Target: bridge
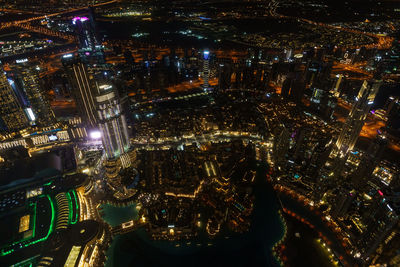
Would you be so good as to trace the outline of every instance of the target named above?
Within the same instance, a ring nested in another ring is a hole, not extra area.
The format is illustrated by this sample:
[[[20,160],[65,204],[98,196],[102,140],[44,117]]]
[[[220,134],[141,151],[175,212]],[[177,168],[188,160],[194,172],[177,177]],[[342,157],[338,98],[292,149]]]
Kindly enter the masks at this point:
[[[132,220],[121,224],[112,228],[111,231],[112,235],[125,234],[125,233],[133,231],[147,224],[142,218],[141,220],[137,221]]]

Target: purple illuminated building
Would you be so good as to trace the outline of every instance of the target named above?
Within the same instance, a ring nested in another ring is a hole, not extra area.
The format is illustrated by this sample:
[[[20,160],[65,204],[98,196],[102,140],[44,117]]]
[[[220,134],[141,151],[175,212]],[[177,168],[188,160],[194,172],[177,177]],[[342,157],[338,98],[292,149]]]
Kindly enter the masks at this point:
[[[84,16],[79,16],[72,18],[72,22],[76,29],[76,31],[78,38],[79,44],[79,48],[85,50],[89,50],[94,51],[96,46],[99,45],[96,34],[94,22],[91,15],[90,13],[88,17]]]
[[[87,17],[74,17],[73,20],[72,19],[74,25],[77,23],[75,22],[79,20],[80,22],[84,22],[90,19]]]

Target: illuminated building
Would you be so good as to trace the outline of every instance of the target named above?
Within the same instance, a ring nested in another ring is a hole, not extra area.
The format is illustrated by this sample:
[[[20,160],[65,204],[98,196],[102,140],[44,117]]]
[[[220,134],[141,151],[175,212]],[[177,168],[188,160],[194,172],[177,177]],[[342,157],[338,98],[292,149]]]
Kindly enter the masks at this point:
[[[12,65],[12,72],[9,74],[13,76],[13,80],[20,95],[20,100],[31,124],[34,125],[47,126],[54,122],[54,114],[50,106],[50,104],[40,82],[40,79],[38,71],[39,70],[38,66],[29,63],[27,59],[23,59],[19,60],[16,60],[16,64]]]
[[[293,155],[294,159],[298,159],[299,158],[303,159],[305,155],[307,148],[307,141],[305,141],[311,137],[312,136],[308,136],[308,134],[312,133],[312,129],[311,129],[307,127],[302,127],[296,131],[295,136],[292,135],[292,139],[293,137],[295,138],[294,153]]]
[[[231,81],[232,71],[230,59],[226,59],[227,62],[221,63],[219,63],[218,82],[218,89],[220,90],[224,90],[229,89],[231,85]]]
[[[0,69],[0,103],[1,107],[0,112],[0,131],[14,131],[22,129],[26,126],[28,122],[26,117],[20,105],[17,100],[15,93],[12,88],[4,73]]]
[[[280,163],[284,162],[286,158],[286,155],[288,151],[289,147],[289,137],[290,139],[289,131],[285,128],[278,129],[278,127],[275,132],[273,144],[273,156],[275,160],[275,162]]]
[[[210,76],[209,64],[210,58],[209,60],[210,54],[211,53],[207,50],[204,50],[203,53],[203,89],[205,90],[209,88],[209,74]]]
[[[321,69],[321,66],[319,62],[311,61],[309,61],[306,67],[305,74],[305,80],[307,85],[309,85],[311,84],[316,80],[319,73]]]
[[[218,61],[220,66],[219,77],[219,86],[222,87],[227,84],[232,85],[232,88],[239,89],[253,89],[262,90],[266,89],[268,82],[270,79],[270,71],[267,64],[265,64],[265,61],[258,61],[259,57],[254,58],[250,58],[232,61],[231,59],[225,59],[217,58],[217,63]],[[231,80],[233,83],[231,84]]]
[[[383,266],[381,265],[396,266],[400,266],[400,255],[398,249],[400,247],[400,243],[399,224],[392,229],[390,234],[383,240],[377,249],[375,254],[370,258],[372,258],[371,265],[378,265]]]
[[[352,173],[352,178],[354,185],[358,187],[364,185],[375,169],[375,168],[379,163],[385,151],[388,142],[385,136],[382,135],[377,137],[364,154],[357,168],[353,174]]]
[[[104,84],[99,86],[98,87],[98,96],[96,96],[97,108],[97,114],[99,121],[99,127],[101,132],[104,149],[108,159],[116,159],[130,150],[130,144],[127,125],[126,122],[125,117],[122,113],[120,104],[112,85],[108,84]],[[131,163],[127,163],[128,166]],[[122,162],[123,166],[124,162]]]
[[[339,195],[336,200],[336,204],[332,206],[331,214],[335,217],[343,217],[347,215],[353,201],[355,197],[356,193],[353,189],[353,191],[342,189],[339,193]]]
[[[72,225],[67,229],[63,231],[57,230],[52,234],[46,242],[44,251],[40,257],[39,262],[37,266],[98,266],[103,264],[100,256],[105,242],[105,230],[103,225],[96,221],[92,220],[84,220]]]
[[[74,97],[79,114],[82,118],[82,120],[87,126],[91,127],[95,127],[97,125],[96,112],[96,107],[94,101],[93,91],[94,86],[93,81],[90,76],[85,65],[81,62],[80,58],[75,56],[72,54],[67,54],[62,57],[62,62],[66,70],[68,79],[70,84],[72,88],[72,94]]]
[[[342,85],[343,77],[344,77],[343,74],[338,74],[337,76],[338,80],[337,80],[333,89],[332,92],[333,93],[335,97],[339,97],[340,93],[341,83]]]
[[[86,16],[77,16],[72,19],[72,23],[75,28],[76,35],[78,36],[79,49],[78,52],[83,62],[93,65],[100,64],[104,64],[105,62],[103,47],[100,42],[97,33],[94,20],[93,13],[93,9],[89,8]]]
[[[365,213],[363,217],[363,223],[366,227],[359,239],[357,241],[357,246],[361,253],[361,259],[368,260],[371,254],[373,254],[378,247],[391,232],[392,230],[399,221],[399,217],[396,211],[391,203],[386,201],[385,198],[379,198],[374,200],[374,203],[368,209]]]
[[[292,58],[293,54],[293,50],[291,48],[289,49],[284,49],[285,56],[285,60],[288,61]]]
[[[89,17],[84,16],[80,17],[74,17],[72,21],[72,22],[75,27],[77,36],[78,36],[79,46],[80,49],[88,49],[93,51],[98,43],[95,31],[95,28],[93,19],[91,13],[87,16]]]
[[[69,226],[74,225],[80,220],[81,200],[77,195],[77,190],[83,190],[88,181],[85,176],[65,175],[62,173],[74,170],[77,166],[67,167],[74,158],[72,146],[68,151],[62,151],[37,154],[29,157],[26,150],[14,149],[13,154],[17,151],[22,153],[12,158],[7,156],[8,162],[3,163],[10,167],[0,169],[0,176],[9,184],[1,189],[0,200],[0,213],[1,219],[11,215],[16,219],[9,222],[10,227],[6,229],[7,235],[2,234],[0,254],[2,265],[7,266],[16,265],[20,262],[30,261],[32,249],[40,252],[45,242],[51,239],[54,232],[66,230]],[[18,198],[19,202],[5,204],[8,200],[7,191],[11,193],[13,199]],[[15,188],[14,181],[19,181],[19,187]],[[66,157],[62,157],[56,154],[63,153]],[[20,157],[25,157],[22,161]],[[22,155],[23,151],[27,154]],[[59,264],[55,266],[63,266]]]
[[[312,177],[313,177],[317,174],[318,174],[321,169],[325,164],[329,157],[332,147],[330,144],[326,144],[326,142],[322,141],[318,143],[318,145],[312,150],[312,154],[309,160],[309,163],[307,169],[307,174]]]
[[[310,108],[323,118],[326,120],[329,120],[333,118],[333,114],[337,104],[337,98],[332,95],[332,93],[327,90],[325,85],[322,83],[317,83],[312,85],[312,94],[310,100]]]
[[[337,141],[336,146],[340,155],[345,155],[349,151],[353,150],[355,144],[369,112],[370,108],[374,101],[376,95],[380,87],[381,83],[380,81],[376,81],[370,82],[364,81],[360,90],[356,98],[356,102],[354,103]]]
[[[315,83],[315,82],[328,80],[329,78],[332,66],[332,63],[324,63],[320,61],[309,61],[306,67],[304,77],[305,75],[305,81],[307,85],[310,85]],[[321,51],[323,50],[319,50],[317,51]]]

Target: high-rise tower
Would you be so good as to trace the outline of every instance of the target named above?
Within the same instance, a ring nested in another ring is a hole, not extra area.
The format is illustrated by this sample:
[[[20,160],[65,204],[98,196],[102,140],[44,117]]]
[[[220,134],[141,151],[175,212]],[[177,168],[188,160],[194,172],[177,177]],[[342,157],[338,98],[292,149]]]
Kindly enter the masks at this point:
[[[76,34],[78,38],[79,49],[78,52],[84,62],[92,65],[97,64],[101,64],[105,63],[103,48],[99,39],[96,29],[95,22],[93,14],[93,9],[89,8],[86,16],[78,16],[73,18],[72,23],[75,29]]]
[[[336,82],[332,91],[332,93],[333,93],[335,97],[339,97],[340,93],[340,89],[343,79],[344,75],[342,74],[340,74],[336,77],[338,78]]]
[[[96,96],[97,108],[97,114],[99,121],[99,127],[102,134],[102,140],[107,159],[112,160],[121,157],[121,162],[123,167],[130,165],[129,157],[124,157],[124,154],[130,150],[130,142],[125,117],[122,113],[120,104],[112,85],[110,84],[104,84],[99,86],[98,87],[98,96]]]
[[[62,57],[62,62],[66,70],[68,79],[70,84],[72,88],[72,93],[76,102],[76,105],[83,122],[85,123],[87,127],[93,128],[97,126],[96,110],[96,106],[94,100],[94,83],[90,76],[86,67],[81,61],[79,57],[75,56],[72,54],[67,54]]]
[[[387,106],[386,112],[388,120],[387,123],[387,127],[394,130],[399,129],[400,129],[400,99],[399,97],[393,98],[395,97],[390,97],[389,100],[389,102]]]
[[[344,125],[338,139],[336,143],[337,151],[339,155],[345,155],[349,151],[353,149],[356,142],[372,105],[379,89],[381,84],[381,81],[374,80],[370,82],[364,81],[360,90],[356,98],[356,102],[354,103],[352,108]]]
[[[72,21],[72,22],[75,27],[78,38],[79,44],[79,48],[81,49],[85,49],[94,50],[96,45],[98,45],[97,37],[96,35],[94,23],[92,16],[89,13],[88,17],[83,16],[81,17],[74,17]]]
[[[210,53],[208,50],[204,50],[203,53],[203,89],[206,90],[209,88],[209,73],[210,75],[209,66],[209,61]]]
[[[300,103],[302,99],[306,85],[304,79],[297,73],[291,72],[285,80],[282,85],[281,95],[282,95],[284,99],[288,99]]]
[[[362,221],[366,228],[358,239],[356,244],[361,253],[361,259],[367,260],[370,256],[377,248],[388,236],[395,228],[399,221],[399,216],[397,208],[391,202],[384,199],[377,198],[373,200],[371,207],[367,209],[362,217]]]
[[[362,157],[360,162],[357,168],[351,176],[353,183],[355,187],[359,188],[367,183],[375,168],[380,162],[385,151],[386,145],[387,147],[388,141],[385,135],[379,135],[370,145],[369,147]]]
[[[336,205],[332,206],[331,213],[334,218],[347,216],[350,207],[356,195],[356,194],[355,190],[351,190],[347,188],[343,188],[343,190],[341,190],[336,198]]]
[[[218,84],[217,89],[221,91],[223,91],[230,88],[231,86],[232,66],[232,60],[229,58],[220,60],[218,66]]]
[[[25,115],[21,106],[17,100],[15,93],[12,88],[3,71],[0,68],[0,107],[1,105],[0,112],[0,131],[14,131],[19,130],[27,126],[28,121]]]
[[[19,60],[16,60],[15,64],[11,65],[11,69],[10,76],[14,81],[16,89],[19,93],[19,97],[20,103],[26,111],[31,124],[35,125],[46,126],[54,122],[54,114],[50,106],[50,104],[46,94],[40,81],[39,72],[40,68],[36,65],[31,63],[26,59]]]
[[[285,163],[286,155],[288,151],[289,147],[290,135],[288,130],[284,127],[277,127],[274,133],[274,137],[272,153],[274,160],[274,162],[278,165],[282,165]]]

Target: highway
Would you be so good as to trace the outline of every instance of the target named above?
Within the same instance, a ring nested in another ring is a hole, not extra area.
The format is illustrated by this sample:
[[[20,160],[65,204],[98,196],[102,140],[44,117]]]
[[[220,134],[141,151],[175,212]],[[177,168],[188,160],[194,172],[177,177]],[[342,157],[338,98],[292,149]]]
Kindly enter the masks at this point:
[[[365,35],[376,39],[378,41],[372,44],[366,45],[361,45],[368,49],[374,49],[372,48],[383,49],[389,49],[392,45],[394,38],[387,36],[383,36],[376,34],[357,30],[338,26],[334,26],[326,23],[318,22],[308,19],[300,17],[296,17],[278,14],[276,10],[279,5],[278,0],[273,0],[270,5],[270,15],[279,18],[289,18],[293,19],[313,25],[326,28],[342,31],[348,32],[356,34]],[[350,49],[360,48],[360,46],[356,46],[352,47],[346,47]]]
[[[6,28],[14,26],[19,26],[22,24],[26,24],[26,23],[47,18],[70,13],[78,11],[89,8],[90,7],[98,7],[118,2],[120,0],[111,0],[111,1],[100,3],[94,5],[81,7],[73,9],[69,9],[64,11],[47,14],[30,18],[22,20],[6,22],[4,23],[0,26],[0,30]]]
[[[361,77],[346,77],[346,79],[355,80],[367,80],[372,79],[373,76],[372,73],[367,71],[361,68],[367,65],[367,62],[357,62],[352,64],[348,64],[335,61],[333,66],[332,67],[332,73],[336,73],[351,72],[356,73],[362,75]]]

